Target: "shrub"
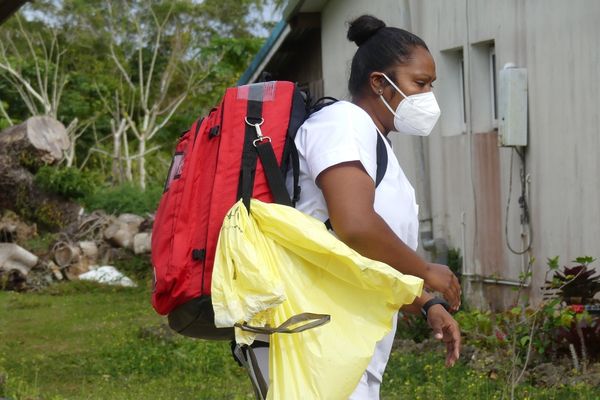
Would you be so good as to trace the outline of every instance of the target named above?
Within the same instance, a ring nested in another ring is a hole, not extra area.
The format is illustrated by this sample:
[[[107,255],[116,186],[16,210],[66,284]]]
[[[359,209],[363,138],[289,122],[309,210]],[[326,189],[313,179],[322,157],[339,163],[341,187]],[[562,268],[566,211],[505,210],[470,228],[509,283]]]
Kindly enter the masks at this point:
[[[396,338],[403,339],[410,339],[417,343],[421,343],[432,335],[432,331],[427,322],[422,315],[416,315],[405,313],[400,313],[398,317],[398,322],[396,334]]]
[[[576,258],[573,262],[577,265],[570,267],[564,266],[562,271],[558,269],[559,257],[548,259],[548,266],[554,273],[551,281],[546,280],[546,286],[541,288],[550,296],[555,295],[567,304],[590,304],[595,302],[594,299],[596,293],[600,292],[600,277],[594,268],[587,268],[596,259],[588,256]]]
[[[149,279],[153,270],[149,255],[134,255],[130,253],[126,253],[126,256],[119,259],[113,260],[112,264],[122,273],[138,282]]]
[[[43,189],[49,192],[55,193],[67,198],[78,199],[88,196],[93,193],[98,183],[98,177],[91,173],[80,171],[79,169],[70,167],[60,167],[42,166],[37,172],[34,179],[35,183]]]
[[[140,215],[147,213],[151,213],[155,211],[162,194],[162,187],[155,185],[150,186],[144,190],[132,184],[126,184],[116,187],[99,190],[83,199],[84,206],[89,210],[94,210],[101,209],[109,213],[113,213],[117,214],[124,213],[132,213]]]

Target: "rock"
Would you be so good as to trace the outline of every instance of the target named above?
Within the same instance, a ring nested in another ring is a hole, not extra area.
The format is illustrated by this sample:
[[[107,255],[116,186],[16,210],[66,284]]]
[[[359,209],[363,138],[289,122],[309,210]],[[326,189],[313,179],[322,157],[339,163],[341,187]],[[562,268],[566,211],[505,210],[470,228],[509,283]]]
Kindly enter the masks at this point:
[[[152,230],[155,217],[155,215],[153,214],[147,214],[147,216],[139,227],[140,232],[148,232]]]
[[[5,290],[22,291],[27,288],[27,276],[18,270],[14,269],[7,271],[0,271],[0,289]]]
[[[133,233],[126,228],[123,228],[123,225],[119,224],[113,224],[106,229],[104,236],[107,242],[114,246],[126,248],[131,248],[133,241]]]
[[[54,262],[50,261],[48,263],[48,268],[56,280],[60,281],[64,279],[64,276],[62,271]]]
[[[82,254],[86,257],[91,260],[96,260],[98,256],[98,247],[94,241],[80,241],[79,243],[78,241],[78,246],[81,250]]]
[[[48,263],[42,261],[37,264],[30,272],[27,276],[26,289],[30,291],[40,290],[52,284],[56,280],[52,271],[49,267],[49,263]]]
[[[9,210],[5,210],[0,216],[0,242],[5,242],[9,243],[14,242],[22,242],[37,235],[37,227],[34,223],[30,225],[22,221],[17,214]]]
[[[111,285],[115,285],[129,287],[136,287],[137,285],[129,278],[124,275],[113,266],[102,266],[98,267],[93,267],[90,271],[83,274],[79,275],[79,280],[85,280],[94,281]]]
[[[133,239],[133,245],[134,253],[137,254],[149,253],[151,249],[151,233],[142,232],[135,235]]]
[[[144,221],[144,218],[138,215],[125,213],[126,214],[123,214],[119,215],[118,220],[123,223],[124,223],[133,228],[136,230],[139,230],[140,226]]]
[[[104,232],[104,238],[110,243],[115,246],[131,249],[133,246],[133,238],[139,231],[139,227],[144,220],[142,217],[132,214],[121,214],[116,221],[113,222]]]

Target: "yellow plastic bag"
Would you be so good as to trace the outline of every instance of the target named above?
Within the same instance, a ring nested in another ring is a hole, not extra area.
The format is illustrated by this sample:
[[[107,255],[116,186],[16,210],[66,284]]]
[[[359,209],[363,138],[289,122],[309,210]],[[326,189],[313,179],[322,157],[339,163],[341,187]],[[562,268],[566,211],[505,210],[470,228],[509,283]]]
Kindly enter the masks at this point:
[[[356,387],[374,352],[375,344],[390,331],[394,315],[402,305],[411,303],[421,294],[423,282],[420,278],[401,274],[387,265],[363,257],[328,232],[323,223],[290,207],[252,200],[250,216],[241,201],[235,204],[226,216],[220,234],[212,278],[212,299],[217,327],[229,327],[245,322],[254,326],[278,326],[291,317],[306,312],[331,315],[331,323],[299,333],[289,334],[273,334],[270,338],[270,379],[268,399],[347,399]],[[256,335],[236,328],[236,341],[250,345]]]

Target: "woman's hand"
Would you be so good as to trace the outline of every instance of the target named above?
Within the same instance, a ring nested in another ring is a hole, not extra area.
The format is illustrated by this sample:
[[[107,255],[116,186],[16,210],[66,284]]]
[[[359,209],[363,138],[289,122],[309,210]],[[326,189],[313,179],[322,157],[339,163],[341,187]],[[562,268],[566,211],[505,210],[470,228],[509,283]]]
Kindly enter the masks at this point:
[[[428,263],[423,277],[427,288],[440,293],[450,304],[452,311],[457,311],[460,306],[461,292],[460,284],[455,274],[445,265],[432,263]]]
[[[446,366],[449,367],[453,366],[460,356],[461,338],[460,330],[458,324],[442,305],[437,304],[430,307],[427,313],[427,321],[430,327],[432,328],[435,339],[442,340],[446,346]]]

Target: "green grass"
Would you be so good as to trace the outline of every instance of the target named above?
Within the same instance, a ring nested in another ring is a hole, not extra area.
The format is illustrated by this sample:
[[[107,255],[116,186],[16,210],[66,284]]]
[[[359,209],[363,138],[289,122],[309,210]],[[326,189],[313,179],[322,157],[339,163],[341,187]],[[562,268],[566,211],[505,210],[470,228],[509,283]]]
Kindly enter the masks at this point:
[[[149,304],[150,284],[135,288],[104,287],[88,282],[74,282],[53,286],[42,293],[28,293],[0,292],[0,398],[21,399],[253,399],[252,390],[244,371],[231,358],[228,343],[198,341],[174,335],[163,329],[165,320],[154,313]],[[506,387],[500,380],[493,380],[474,371],[463,363],[451,369],[443,368],[443,355],[428,351],[421,354],[407,353],[399,349],[393,354],[384,379],[381,399],[500,399]],[[517,391],[517,399],[598,399],[598,391],[587,386],[554,388],[535,388],[522,384]]]
[[[401,399],[430,400],[510,399],[510,394],[507,384],[500,378],[493,379],[468,367],[464,361],[458,363],[450,369],[444,367],[444,354],[431,352],[417,353],[404,353],[398,348],[392,355],[385,373],[381,396],[383,400]],[[538,388],[525,383],[518,386],[515,392],[515,398],[522,400],[595,400],[600,399],[600,389],[591,387],[587,385],[567,386],[550,388]]]
[[[228,343],[198,341],[180,337],[160,334],[164,319],[156,315],[149,305],[149,288],[126,289],[106,288],[88,283],[80,282],[56,286],[47,294],[0,292],[0,396],[15,399],[252,399],[252,390],[244,371],[231,359]],[[153,335],[144,332],[159,332]]]

